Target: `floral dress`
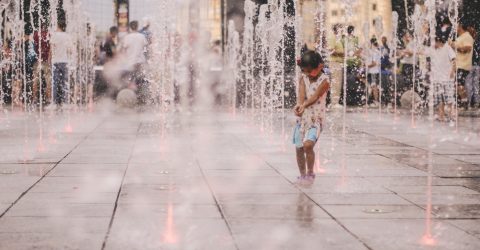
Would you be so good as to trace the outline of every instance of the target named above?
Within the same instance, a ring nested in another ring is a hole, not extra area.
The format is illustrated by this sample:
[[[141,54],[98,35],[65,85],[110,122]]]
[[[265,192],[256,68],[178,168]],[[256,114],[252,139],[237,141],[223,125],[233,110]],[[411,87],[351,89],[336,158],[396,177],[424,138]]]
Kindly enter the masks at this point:
[[[296,126],[294,132],[294,136],[293,143],[299,148],[303,147],[303,143],[308,140],[316,142],[323,128],[323,123],[325,119],[326,107],[327,91],[317,100],[317,102],[305,109],[304,114],[298,118]],[[302,76],[305,84],[306,100],[310,98],[318,89],[325,80],[328,80],[328,75],[323,74],[314,82],[310,82],[310,79],[306,76]]]

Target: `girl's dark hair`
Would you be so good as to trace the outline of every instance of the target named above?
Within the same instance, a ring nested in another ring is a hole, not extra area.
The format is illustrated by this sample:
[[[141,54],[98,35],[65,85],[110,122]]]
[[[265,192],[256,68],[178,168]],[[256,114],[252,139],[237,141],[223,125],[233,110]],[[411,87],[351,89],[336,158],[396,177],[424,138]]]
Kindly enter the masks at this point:
[[[317,68],[319,65],[324,63],[322,58],[320,54],[317,52],[310,50],[308,50],[303,53],[301,58],[298,62],[298,66],[302,68]]]

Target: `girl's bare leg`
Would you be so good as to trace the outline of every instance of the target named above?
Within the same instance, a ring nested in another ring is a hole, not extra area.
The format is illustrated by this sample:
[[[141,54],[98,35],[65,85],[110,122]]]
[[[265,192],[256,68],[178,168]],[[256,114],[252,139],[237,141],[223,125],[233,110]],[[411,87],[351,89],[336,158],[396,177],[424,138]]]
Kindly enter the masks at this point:
[[[307,174],[310,175],[314,175],[315,156],[314,148],[315,144],[315,143],[311,141],[308,141],[304,143],[304,149],[306,157],[307,167]]]
[[[297,164],[299,169],[300,173],[301,176],[305,176],[306,174],[305,162],[306,162],[305,156],[305,152],[304,148],[297,148],[296,151]]]

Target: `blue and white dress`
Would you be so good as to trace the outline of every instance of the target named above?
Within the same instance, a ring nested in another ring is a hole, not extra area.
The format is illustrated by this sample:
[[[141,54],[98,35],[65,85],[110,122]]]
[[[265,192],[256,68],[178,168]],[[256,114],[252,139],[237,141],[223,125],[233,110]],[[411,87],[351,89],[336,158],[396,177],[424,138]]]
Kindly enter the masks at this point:
[[[327,92],[325,92],[317,101],[316,103],[305,109],[304,114],[298,118],[294,131],[293,142],[297,148],[303,147],[303,143],[307,141],[313,141],[315,144],[323,128],[323,124],[325,120]],[[322,74],[315,82],[310,82],[310,79],[304,75],[302,76],[305,84],[306,95],[305,97],[307,101],[311,96],[313,96],[318,89],[324,81],[329,79],[326,74]]]

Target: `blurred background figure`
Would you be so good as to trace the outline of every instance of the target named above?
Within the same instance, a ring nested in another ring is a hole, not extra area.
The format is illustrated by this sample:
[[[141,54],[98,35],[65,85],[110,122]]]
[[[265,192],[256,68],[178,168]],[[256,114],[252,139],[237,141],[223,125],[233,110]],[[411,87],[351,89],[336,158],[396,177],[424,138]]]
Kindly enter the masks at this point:
[[[146,58],[145,53],[148,42],[145,36],[138,31],[139,24],[138,21],[133,21],[129,23],[130,31],[123,39],[120,45],[119,49],[120,53],[124,54],[123,62],[128,73],[128,80],[134,85],[130,87],[136,90],[138,100],[138,104],[143,105],[147,104],[149,97],[149,85],[145,77],[145,70]]]
[[[330,68],[332,73],[331,100],[332,107],[337,108],[341,108],[340,102],[340,98],[342,90],[343,82],[343,75],[344,51],[344,47],[342,43],[343,36],[341,31],[342,27],[339,23],[333,26],[333,36],[329,39],[330,55]]]
[[[152,46],[154,41],[153,40],[153,34],[150,28],[151,27],[151,23],[150,19],[146,17],[147,18],[143,18],[142,23],[142,28],[139,32],[144,35],[147,41],[147,44],[145,50],[145,55],[147,62],[151,58],[152,54]]]
[[[51,71],[50,50],[50,39],[49,28],[46,22],[42,22],[41,31],[35,31],[33,39],[35,47],[35,51],[39,58],[38,63],[38,71],[40,76],[35,83],[34,90],[34,94],[37,104],[41,99],[43,102],[43,106],[49,103],[51,99],[52,79]],[[40,92],[42,96],[40,99]]]
[[[62,22],[58,23],[57,31],[52,34],[50,42],[51,42],[51,51],[50,55],[53,68],[53,91],[54,103],[56,106],[56,108],[61,108],[64,103],[68,102],[67,98],[69,89],[67,85],[69,73],[68,68],[70,61],[69,55],[71,55],[73,48],[73,42],[70,35],[66,33],[66,23]]]
[[[106,53],[105,54],[105,60],[101,63],[103,64],[106,62],[110,61],[113,59],[117,52],[117,47],[119,43],[118,33],[118,29],[116,26],[112,26],[109,30],[109,33],[107,37],[101,47],[102,52]]]

